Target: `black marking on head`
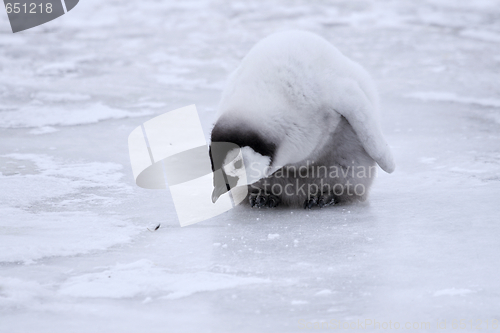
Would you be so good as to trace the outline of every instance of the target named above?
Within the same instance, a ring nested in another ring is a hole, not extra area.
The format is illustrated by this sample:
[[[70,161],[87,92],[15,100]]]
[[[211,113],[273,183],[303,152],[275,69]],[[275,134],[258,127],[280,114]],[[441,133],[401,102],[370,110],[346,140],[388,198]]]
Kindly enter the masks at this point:
[[[211,161],[212,171],[220,170],[220,173],[214,173],[214,187],[216,192],[220,192],[224,185],[228,191],[236,185],[238,181],[238,177],[233,177],[228,175],[224,172],[223,165],[228,153],[237,147],[242,148],[248,146],[261,155],[270,157],[272,163],[276,148],[276,144],[264,139],[257,131],[239,126],[230,125],[226,121],[219,119],[212,131],[210,148],[209,152]]]
[[[261,155],[270,157],[271,161],[273,160],[276,150],[276,144],[266,139],[256,131],[242,126],[231,126],[225,123],[219,121],[214,127],[211,134],[211,142],[230,142],[235,144],[242,148],[248,146]]]

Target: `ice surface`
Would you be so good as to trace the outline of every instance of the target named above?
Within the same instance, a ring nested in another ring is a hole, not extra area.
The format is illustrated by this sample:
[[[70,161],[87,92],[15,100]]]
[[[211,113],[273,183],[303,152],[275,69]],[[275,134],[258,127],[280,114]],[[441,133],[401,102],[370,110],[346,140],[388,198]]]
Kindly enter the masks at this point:
[[[21,154],[9,154],[0,156],[5,165],[15,165],[9,168],[0,167],[2,188],[0,195],[0,208],[2,212],[0,223],[2,241],[0,245],[0,262],[17,262],[32,263],[41,258],[72,255],[106,249],[117,244],[129,242],[140,231],[138,227],[125,222],[114,214],[100,214],[88,208],[97,207],[111,207],[121,204],[120,199],[109,195],[114,192],[130,193],[131,189],[128,185],[117,182],[122,178],[121,165],[114,163],[69,163],[55,160],[47,155]]]
[[[118,264],[106,270],[95,273],[91,273],[68,279],[61,287],[60,294],[76,297],[103,298],[132,298],[138,296],[150,296],[162,299],[176,299],[189,296],[198,292],[211,291],[242,286],[249,284],[263,283],[270,282],[265,279],[250,277],[240,277],[232,275],[208,272],[201,272],[178,274],[168,272],[168,269],[157,267],[150,260],[143,259],[126,265]]]
[[[151,111],[133,112],[114,109],[101,104],[96,104],[73,110],[68,107],[42,106],[38,105],[25,107],[18,110],[8,111],[4,111],[2,115],[2,120],[0,127],[6,128],[27,127],[36,127],[45,128],[49,125],[67,126],[89,124],[109,119],[116,119],[132,117],[141,117],[152,113]],[[35,134],[41,134],[38,132],[31,132]]]
[[[458,103],[473,104],[481,106],[490,107],[500,108],[500,99],[490,98],[478,98],[459,96],[457,94],[448,92],[416,92],[405,95],[408,97],[420,99],[424,101],[432,101],[451,102]]]
[[[436,322],[460,320],[471,321],[500,319],[499,253],[500,139],[500,7],[495,0],[460,2],[448,0],[408,1],[380,0],[298,1],[111,1],[82,0],[70,13],[39,27],[12,35],[5,13],[0,22],[0,332],[283,332],[306,331],[298,323],[366,320],[431,323],[430,331],[437,331]],[[225,78],[255,42],[273,32],[288,29],[304,29],[319,33],[372,73],[381,93],[383,130],[396,158],[397,169],[391,176],[380,171],[368,203],[307,211],[292,209],[258,210],[242,206],[207,221],[180,229],[169,191],[140,189],[134,185],[127,147],[127,135],[143,122],[168,111],[195,103],[207,136]]]

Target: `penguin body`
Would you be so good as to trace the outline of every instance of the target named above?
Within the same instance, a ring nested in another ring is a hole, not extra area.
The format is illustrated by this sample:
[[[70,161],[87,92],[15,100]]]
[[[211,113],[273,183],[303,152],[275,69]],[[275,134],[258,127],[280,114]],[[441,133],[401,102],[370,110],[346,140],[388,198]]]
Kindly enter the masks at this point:
[[[228,189],[237,186],[248,186],[250,204],[254,206],[303,205],[308,208],[318,205],[322,207],[333,203],[357,200],[365,200],[374,177],[376,163],[387,172],[394,171],[394,163],[389,148],[382,135],[377,118],[378,100],[377,92],[369,75],[361,66],[345,57],[331,44],[317,35],[302,31],[279,32],[264,39],[254,46],[229,78],[218,108],[217,120],[211,134],[211,149],[212,169],[222,169],[224,181],[214,179],[214,200]],[[213,149],[216,142],[230,142],[241,148],[240,152],[229,149]]]

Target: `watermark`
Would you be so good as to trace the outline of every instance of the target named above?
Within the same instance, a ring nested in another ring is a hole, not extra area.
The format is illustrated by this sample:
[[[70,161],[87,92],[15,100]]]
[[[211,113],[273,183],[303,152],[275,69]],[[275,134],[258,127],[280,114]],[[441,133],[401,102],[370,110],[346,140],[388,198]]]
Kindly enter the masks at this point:
[[[313,197],[326,194],[338,196],[354,196],[361,197],[365,195],[367,191],[365,184],[354,184],[348,181],[342,184],[339,183],[331,184],[320,178],[319,184],[311,183],[305,183],[298,179],[294,179],[294,182],[289,182],[286,184],[272,183],[265,179],[260,184],[251,184],[252,193],[257,194],[271,194],[275,196],[298,196]]]
[[[74,8],[78,4],[79,0],[4,0],[5,7],[13,33],[29,29],[55,19],[63,15]]]
[[[307,161],[299,166],[292,165],[280,169],[273,173],[273,178],[300,178],[304,179],[323,178],[330,178],[334,179],[345,178],[371,178],[376,176],[377,172],[376,173],[377,168],[375,165],[367,167],[360,165],[356,165],[352,162],[353,165],[344,166],[334,165],[330,166],[320,165],[314,165],[316,162],[307,160]],[[266,176],[259,167],[258,168],[256,163],[251,163],[249,168],[250,174],[252,178],[262,178]]]
[[[450,320],[420,321],[387,321],[372,319],[342,320],[333,319],[328,321],[309,321],[302,319],[298,319],[298,328],[305,330],[358,330],[362,329],[379,330],[446,330],[495,330],[500,331],[499,320],[495,319],[488,320],[482,319],[456,319]]]
[[[377,174],[375,165],[371,166],[352,165],[344,166],[335,165],[331,166],[319,165],[314,165],[315,161],[308,161],[299,166],[288,166],[281,168],[272,174],[272,179],[267,179],[261,168],[254,167],[253,162],[247,170],[250,172],[249,179],[264,179],[257,184],[250,184],[251,192],[257,194],[271,194],[275,196],[299,196],[312,197],[326,194],[338,196],[352,196],[363,197],[367,192],[367,187],[362,180],[366,178],[374,178]]]
[[[200,222],[228,211],[240,203],[246,198],[248,191],[246,186],[236,189],[232,188],[221,195],[217,203],[211,200],[214,187],[214,179],[222,179],[226,188],[225,178],[222,174],[222,170],[212,170],[209,149],[205,139],[201,124],[195,105],[190,105],[158,116],[146,122],[132,131],[129,136],[128,141],[130,159],[135,181],[138,186],[149,189],[164,189],[168,187],[171,193],[178,218],[181,226],[185,226]],[[227,150],[240,149],[237,145],[230,143],[225,143],[221,149]],[[212,144],[211,150],[218,148]]]

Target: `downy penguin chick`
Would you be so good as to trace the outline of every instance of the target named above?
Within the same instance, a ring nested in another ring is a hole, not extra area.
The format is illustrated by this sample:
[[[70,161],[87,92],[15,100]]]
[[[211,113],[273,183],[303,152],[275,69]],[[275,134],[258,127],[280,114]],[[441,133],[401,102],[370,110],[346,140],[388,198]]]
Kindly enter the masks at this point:
[[[238,68],[230,75],[219,104],[216,123],[212,131],[210,152],[213,170],[222,170],[214,175],[214,188],[212,199],[214,203],[219,196],[235,186],[248,186],[249,200],[252,207],[274,207],[279,204],[309,208],[316,206],[322,207],[340,202],[364,201],[375,176],[376,163],[386,172],[391,173],[395,167],[390,150],[383,137],[377,117],[378,99],[377,92],[369,75],[361,66],[346,57],[336,48],[320,36],[305,31],[288,31],[274,34],[257,43],[244,58]],[[229,147],[215,149],[216,143],[231,143]]]

